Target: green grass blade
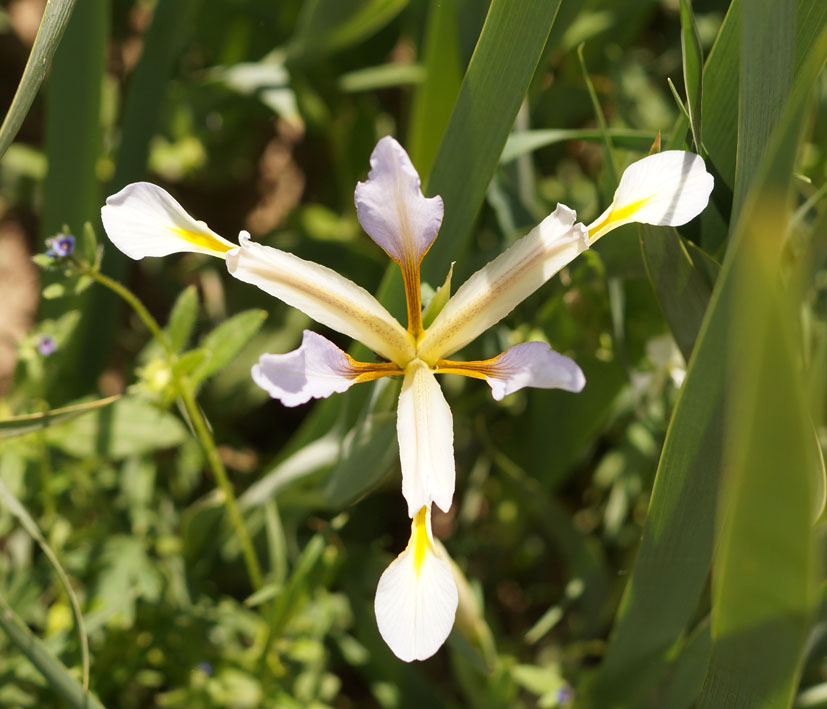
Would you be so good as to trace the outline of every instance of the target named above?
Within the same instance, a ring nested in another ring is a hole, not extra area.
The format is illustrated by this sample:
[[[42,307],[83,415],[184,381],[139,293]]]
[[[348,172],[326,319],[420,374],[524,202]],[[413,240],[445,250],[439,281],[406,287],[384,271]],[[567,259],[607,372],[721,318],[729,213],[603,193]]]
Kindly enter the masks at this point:
[[[720,508],[721,526],[713,571],[712,600],[712,655],[699,708],[726,707],[790,707],[797,683],[815,597],[815,563],[812,526],[813,473],[819,463],[797,365],[794,328],[790,326],[795,309],[777,284],[781,250],[777,238],[786,229],[784,195],[771,191],[762,194],[744,215],[746,224],[732,278],[735,292],[730,349],[724,467],[726,474]]]
[[[48,682],[58,696],[73,709],[104,709],[103,705],[92,695],[85,691],[79,682],[71,675],[67,669],[51,652],[40,639],[36,637],[15,613],[2,596],[0,596],[0,628],[24,656],[32,663]]]
[[[792,85],[795,54],[795,0],[742,0],[738,136],[732,219],[736,220],[767,145],[770,135],[783,107]]]
[[[675,228],[640,225],[640,233],[644,262],[651,282],[676,342],[684,357],[688,361],[703,320],[715,281],[718,265],[690,242],[684,241]]]
[[[724,459],[724,403],[727,398],[728,374],[723,365],[737,340],[732,327],[732,313],[740,295],[733,273],[740,240],[736,232],[708,307],[675,411],[670,423],[651,498],[649,512],[638,557],[624,596],[603,666],[583,692],[599,706],[637,706],[642,702],[662,671],[668,651],[682,635],[698,603],[710,566],[714,547],[716,514]],[[827,30],[812,47],[811,58],[796,78],[795,90],[754,179],[755,191],[773,188],[776,193],[789,190],[807,97],[827,52]],[[811,502],[805,518],[811,520]],[[811,447],[812,437],[806,437],[806,445]]]
[[[34,43],[19,84],[7,113],[0,128],[0,157],[1,159],[17,134],[32,104],[46,73],[47,68],[59,44],[73,12],[76,0],[54,0],[46,5]]]
[[[425,80],[414,93],[411,110],[411,123],[408,135],[407,147],[413,162],[426,182],[450,118],[462,82],[462,69],[460,56],[457,0],[431,0],[423,46],[423,67],[425,71]]]
[[[65,223],[78,236],[86,222],[97,223],[99,218],[100,198],[97,165],[102,145],[100,122],[109,4],[103,0],[86,0],[77,5],[55,57],[46,90],[46,150],[49,168],[43,186],[43,208],[41,222],[41,236],[45,237],[60,231]],[[61,365],[61,374],[55,378],[56,386],[49,394],[50,400],[61,402],[81,396],[93,388],[99,372],[94,360],[102,354],[101,349],[88,346],[100,324],[82,304],[90,301],[89,292],[71,304],[82,310],[84,317],[67,347]],[[42,307],[43,315],[51,316],[66,309],[66,302],[53,302]]]
[[[423,263],[424,280],[431,283],[442,283],[450,263],[463,247],[497,166],[508,136],[542,53],[559,5],[559,0],[493,0],[463,82],[452,114],[427,183],[427,194],[440,194],[446,206],[445,215],[440,234]]]
[[[583,53],[584,46],[581,42],[577,49],[577,54],[583,77],[584,82],[586,86],[598,124],[604,145],[606,163],[613,186],[619,183],[619,175],[613,152],[611,140],[609,136],[608,127],[604,114],[595,89],[589,75]]]
[[[0,440],[23,435],[65,422],[88,413],[96,411],[111,404],[119,399],[120,394],[95,401],[54,409],[48,411],[0,419]]]
[[[57,557],[43,536],[37,524],[25,507],[7,487],[4,482],[0,479],[0,501],[20,522],[29,535],[36,541],[54,569],[68,597],[77,629],[79,645],[81,652],[82,678],[82,688],[87,691],[89,683],[89,656],[88,639],[82,614],[77,596],[64,570]]]
[[[608,136],[614,145],[622,148],[646,152],[658,136],[656,132],[630,129],[607,129],[605,136],[602,130],[588,129],[540,129],[534,130],[516,131],[510,134],[500,159],[501,164],[510,162],[524,155],[544,147],[562,142],[578,140],[599,141]]]
[[[703,55],[701,43],[690,0],[680,0],[681,38],[684,83],[686,92],[688,112],[693,139],[696,151],[700,154],[702,150],[701,120],[702,110],[702,91]]]

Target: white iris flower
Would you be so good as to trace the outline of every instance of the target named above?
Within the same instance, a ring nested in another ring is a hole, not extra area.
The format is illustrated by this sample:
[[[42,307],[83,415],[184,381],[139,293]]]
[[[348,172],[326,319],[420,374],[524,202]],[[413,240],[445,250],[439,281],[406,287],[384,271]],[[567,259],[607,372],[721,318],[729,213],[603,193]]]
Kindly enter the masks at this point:
[[[646,157],[625,170],[611,206],[589,227],[577,222],[575,212],[561,204],[533,230],[469,278],[448,301],[427,329],[423,327],[420,288],[420,264],[437,235],[443,216],[442,198],[423,196],[418,175],[404,149],[392,137],[381,138],[371,156],[369,178],[355,187],[357,218],[371,238],[401,267],[405,286],[408,322],[405,329],[369,292],[333,270],[278,249],[252,242],[248,233],[241,231],[238,246],[213,233],[204,222],[196,221],[163,189],[148,183],[133,183],[108,199],[101,215],[110,240],[132,259],[189,251],[224,258],[230,274],[267,292],[324,325],[363,343],[383,359],[379,362],[358,362],[323,336],[306,330],[300,348],[285,354],[264,354],[251,372],[255,383],[289,407],[346,390],[354,384],[392,375],[404,376],[398,407],[398,432],[403,492],[413,524],[409,544],[380,577],[374,608],[380,633],[395,654],[404,661],[428,659],[443,644],[453,625],[457,604],[457,592],[449,563],[434,542],[431,529],[431,504],[447,512],[451,505],[455,484],[452,415],[435,375],[448,372],[486,380],[496,400],[523,387],[558,388],[578,393],[586,382],[578,364],[539,341],[520,344],[487,361],[462,361],[449,358],[497,322],[609,230],[631,221],[677,226],[690,220],[705,208],[714,183],[701,158],[689,152],[669,151]]]

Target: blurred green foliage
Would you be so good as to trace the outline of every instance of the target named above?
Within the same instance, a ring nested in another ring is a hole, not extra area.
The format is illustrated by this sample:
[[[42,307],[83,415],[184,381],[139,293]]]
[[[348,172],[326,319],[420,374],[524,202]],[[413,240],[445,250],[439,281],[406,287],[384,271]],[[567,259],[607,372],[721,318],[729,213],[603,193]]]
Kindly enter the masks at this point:
[[[588,223],[608,204],[615,186],[613,172],[645,153],[660,132],[663,147],[698,148],[717,180],[709,210],[680,229],[625,227],[607,237],[467,349],[468,358],[486,358],[522,340],[544,339],[579,362],[589,383],[581,394],[526,389],[495,403],[484,386],[449,375],[443,381],[454,415],[458,486],[451,513],[434,513],[434,528],[464,577],[457,625],[445,648],[426,663],[406,665],[391,655],[375,628],[372,598],[381,571],[406,542],[409,525],[400,491],[393,411],[399,383],[384,380],[299,409],[285,409],[253,385],[248,370],[262,352],[283,352],[297,345],[308,318],[223,275],[223,268],[198,255],[132,263],[104,243],[101,270],[126,282],[165,329],[178,368],[115,294],[41,257],[43,297],[27,332],[1,332],[14,342],[16,364],[0,373],[0,598],[23,622],[0,633],[0,707],[46,707],[82,695],[82,636],[90,644],[90,690],[107,707],[589,707],[790,706],[827,707],[827,652],[822,587],[824,397],[827,380],[827,79],[827,5],[817,0],[561,1],[256,0],[79,2],[44,86],[0,166],[0,247],[21,231],[32,255],[63,225],[81,238],[84,259],[95,262],[99,204],[127,182],[146,178],[169,189],[189,211],[229,238],[246,228],[260,241],[331,266],[401,309],[400,281],[356,223],[352,193],[377,139],[390,132],[408,147],[429,191],[445,197],[446,227],[423,268],[432,294],[456,260],[451,283],[455,286],[563,202]],[[176,408],[175,376],[193,384],[234,486],[266,578],[254,593],[246,576],[241,546],[185,409]],[[19,0],[0,10],[3,106],[9,105],[31,47],[20,17],[39,3]],[[73,620],[72,597],[51,564],[55,555],[84,614],[82,630]],[[27,629],[44,642],[28,654],[12,639]],[[0,329],[19,307],[4,291]],[[601,129],[588,89],[593,89],[607,126]]]

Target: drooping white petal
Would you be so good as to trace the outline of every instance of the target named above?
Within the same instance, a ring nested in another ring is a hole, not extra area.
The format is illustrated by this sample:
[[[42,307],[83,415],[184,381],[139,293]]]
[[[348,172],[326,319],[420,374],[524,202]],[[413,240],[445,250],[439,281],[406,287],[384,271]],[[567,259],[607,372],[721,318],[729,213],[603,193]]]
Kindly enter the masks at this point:
[[[505,396],[525,387],[550,389],[554,388],[574,392],[580,392],[585,384],[585,376],[577,364],[571,359],[552,350],[548,344],[543,342],[528,342],[514,346],[492,359],[479,362],[456,362],[444,360],[440,362],[438,371],[442,373],[455,373],[485,378],[491,388],[494,399],[500,400]]]
[[[205,223],[192,218],[170,194],[156,185],[146,182],[136,182],[128,185],[117,193],[107,198],[106,204],[100,211],[106,233],[115,246],[129,257],[137,260],[147,256],[164,256],[179,252],[195,252],[225,258],[225,253],[237,246],[209,229]]]
[[[637,161],[624,171],[610,207],[588,228],[593,241],[612,229],[630,222],[638,222],[657,225],[679,226],[691,220],[705,208],[714,185],[714,179],[706,170],[704,161],[700,156],[690,152],[672,150],[654,154]]]
[[[389,566],[380,578],[375,597],[375,613],[380,634],[397,657],[406,662],[428,659],[440,648],[447,638],[454,623],[458,601],[457,590],[450,565],[434,545],[430,525],[430,506],[419,511],[413,520],[411,537],[407,547]]]
[[[291,352],[283,354],[264,354],[252,368],[252,378],[256,384],[285,405],[291,407],[306,403],[312,398],[325,398],[334,393],[342,393],[355,383],[362,372],[348,355],[327,339],[309,330],[304,330],[301,347]]]
[[[405,267],[411,263],[417,266],[435,238],[443,217],[443,203],[441,197],[425,198],[420,187],[420,179],[406,152],[396,140],[386,135],[378,142],[370,158],[371,169],[367,181],[358,183],[355,192],[357,216],[364,229],[378,245],[386,251],[390,257]]]
[[[508,248],[505,252],[471,276],[454,294],[427,330],[418,347],[419,357],[431,365],[455,352],[507,315],[512,309],[546,282],[588,246],[588,234],[583,224],[575,223],[576,213],[566,206],[558,204],[557,208],[527,235]]]
[[[367,291],[331,269],[280,250],[252,242],[247,232],[241,232],[239,238],[241,247],[227,254],[227,267],[230,274],[242,281],[255,285],[271,295],[300,310],[318,322],[361,342],[383,357],[403,366],[414,356],[414,346],[411,337],[392,315]]]
[[[402,491],[408,505],[409,516],[413,517],[417,510],[434,502],[441,509],[447,512],[451,505],[455,484],[455,471],[453,449],[453,427],[452,414],[434,374],[426,364],[419,360],[415,360],[407,366],[398,406],[397,427],[402,477]]]

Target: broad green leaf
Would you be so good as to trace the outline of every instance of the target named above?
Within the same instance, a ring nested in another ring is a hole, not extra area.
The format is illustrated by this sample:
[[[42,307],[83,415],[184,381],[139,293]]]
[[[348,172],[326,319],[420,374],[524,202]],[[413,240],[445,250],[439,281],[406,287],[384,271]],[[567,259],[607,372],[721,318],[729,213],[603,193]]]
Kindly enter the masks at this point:
[[[702,689],[712,647],[709,618],[705,618],[691,633],[676,659],[672,662],[667,682],[659,696],[662,706],[672,709],[688,709],[695,706],[695,702]]]
[[[701,117],[702,93],[703,52],[690,0],[680,0],[681,42],[684,83],[687,99],[687,108],[696,152],[702,153]]]
[[[785,195],[766,190],[745,206],[739,257],[730,276],[734,291],[727,387],[723,469],[725,473],[719,506],[719,536],[713,571],[712,598],[712,656],[698,707],[707,709],[723,706],[751,708],[790,707],[798,680],[815,597],[815,552],[812,525],[813,471],[820,465],[799,375],[796,331],[791,322],[796,310],[777,280],[781,253],[778,236],[786,228]]]
[[[649,225],[640,225],[642,252],[649,277],[676,342],[684,357],[688,361],[703,320],[712,291],[718,266],[698,248],[683,239],[674,227],[657,227]]]
[[[738,108],[740,65],[741,0],[733,0],[704,67],[702,112],[703,138],[708,158],[708,164],[716,179],[711,205],[701,216],[701,235],[703,247],[711,253],[718,251],[726,238],[735,184],[736,160],[739,127]],[[796,74],[827,21],[827,4],[820,0],[798,0],[794,48],[794,67]],[[747,50],[761,52],[761,46]]]
[[[737,707],[785,707],[791,704],[798,683],[810,617],[815,608],[815,539],[811,524],[814,499],[818,493],[814,471],[820,476],[824,465],[812,433],[807,400],[799,374],[800,344],[794,322],[798,314],[797,290],[777,279],[783,260],[783,240],[791,214],[790,196],[792,173],[813,86],[827,56],[827,26],[821,32],[796,77],[791,97],[783,108],[744,202],[743,216],[732,239],[739,256],[731,268],[733,333],[727,361],[731,374],[728,390],[724,464],[727,471],[719,511],[720,540],[713,570],[712,601],[712,655],[699,707],[710,708],[726,704]]]
[[[352,502],[374,486],[381,480],[398,457],[395,411],[386,411],[369,415],[346,436],[342,444],[341,458],[330,474],[324,493],[327,503],[334,508],[340,508]]]
[[[412,160],[426,183],[446,128],[461,85],[462,69],[460,56],[457,0],[431,0],[422,48],[424,80],[415,90],[412,101],[410,123],[407,142],[407,148]]]
[[[120,394],[95,401],[82,403],[38,413],[29,414],[0,419],[0,439],[10,438],[23,435],[67,422],[79,416],[97,411],[119,400]]]
[[[444,219],[439,235],[423,263],[423,279],[429,282],[441,282],[450,263],[463,248],[496,168],[517,113],[527,91],[559,6],[559,0],[493,0],[465,76],[447,128],[428,179],[426,193],[441,195],[446,206]]]
[[[725,365],[737,338],[732,326],[732,313],[740,294],[732,274],[740,252],[738,238],[733,239],[719,275],[692,355],[683,387],[669,426],[651,498],[647,520],[638,556],[623,598],[604,663],[583,693],[602,707],[639,706],[663,669],[668,651],[681,636],[697,604],[711,565],[716,529],[716,516],[722,472],[725,468],[724,409],[730,378]],[[780,195],[789,189],[807,97],[827,51],[827,30],[815,43],[809,60],[797,76],[795,89],[755,178],[756,191],[772,188]],[[805,516],[808,524],[811,519],[811,503]],[[781,244],[781,233],[776,236],[778,249]]]
[[[43,186],[43,206],[40,223],[40,233],[43,238],[58,232],[66,223],[77,236],[85,222],[98,223],[101,203],[97,166],[103,145],[100,127],[102,91],[106,54],[106,42],[109,19],[109,3],[104,0],[86,0],[78,3],[54,59],[45,90],[46,107],[45,140],[48,170]],[[49,396],[52,400],[63,401],[81,396],[93,388],[108,350],[91,344],[103,330],[93,310],[84,306],[82,319],[61,360],[61,371]],[[49,317],[67,307],[63,302],[46,304],[42,311]],[[77,297],[72,307],[92,301],[97,288]]]
[[[221,369],[233,359],[259,330],[267,316],[266,310],[250,309],[231,317],[205,336],[199,344],[199,348],[207,351],[207,355],[201,365],[196,368],[192,375],[193,382],[197,385]]]
[[[187,438],[187,430],[178,418],[136,398],[126,397],[92,415],[76,419],[58,428],[49,428],[46,433],[47,443],[79,458],[98,456],[118,459],[179,445]]]
[[[604,139],[603,131],[591,129],[539,129],[512,132],[509,136],[499,161],[504,164],[524,155],[544,147],[565,141],[584,140],[595,141]],[[657,133],[630,129],[610,129],[606,131],[613,144],[623,148],[645,152],[657,137]]]
[[[197,289],[194,285],[190,285],[179,295],[171,311],[165,331],[173,352],[179,352],[185,348],[191,336],[197,319],[199,302]]]
[[[773,129],[792,86],[795,55],[795,0],[742,0],[738,133],[732,219],[737,220],[745,197],[755,176]]]
[[[88,690],[89,678],[89,658],[88,639],[78,598],[63,568],[54,552],[42,534],[37,524],[23,504],[0,479],[0,501],[20,522],[23,527],[41,548],[58,577],[63,588],[69,599],[77,629],[79,645],[81,649],[82,679],[83,690]]]
[[[38,31],[21,79],[11,104],[0,128],[0,160],[12,143],[30,108],[70,19],[77,0],[54,0],[46,4]]]
[[[86,691],[67,669],[17,615],[1,595],[0,597],[0,627],[14,646],[34,665],[47,681],[57,695],[72,709],[104,709],[103,705],[92,695]]]

